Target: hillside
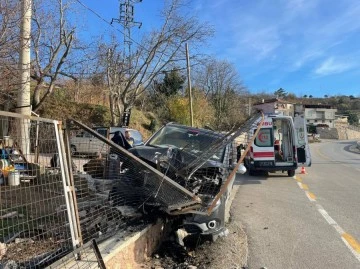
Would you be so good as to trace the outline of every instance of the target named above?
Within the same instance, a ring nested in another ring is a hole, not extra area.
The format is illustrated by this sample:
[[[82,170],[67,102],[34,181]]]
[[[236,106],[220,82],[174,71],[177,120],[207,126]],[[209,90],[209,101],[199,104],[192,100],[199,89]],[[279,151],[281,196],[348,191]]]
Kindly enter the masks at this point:
[[[98,126],[110,126],[111,120],[110,112],[108,107],[102,105],[98,105],[83,103],[78,103],[58,98],[51,97],[40,110],[39,113],[41,117],[49,118],[64,121],[69,118],[72,118],[81,122],[91,127]],[[151,126],[151,121],[158,122],[156,117],[153,113],[145,112],[145,113],[135,108],[132,111],[129,128],[133,128],[140,131],[145,139],[149,137],[154,129],[154,126]],[[160,126],[155,126],[156,128]]]

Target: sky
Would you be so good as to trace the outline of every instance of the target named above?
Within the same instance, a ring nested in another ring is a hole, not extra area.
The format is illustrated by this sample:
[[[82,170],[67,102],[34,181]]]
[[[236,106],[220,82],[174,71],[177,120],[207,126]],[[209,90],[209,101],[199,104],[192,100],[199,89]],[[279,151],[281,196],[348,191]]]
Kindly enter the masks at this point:
[[[309,95],[316,97],[339,95],[351,95],[360,97],[360,0],[257,0],[253,1],[245,0],[191,0],[188,12],[193,13],[200,21],[209,23],[215,29],[215,33],[203,51],[220,59],[225,59],[234,64],[237,69],[244,84],[251,93],[272,93],[280,87],[298,96]],[[136,31],[148,31],[152,28],[159,26],[159,13],[164,1],[160,0],[145,0],[135,5],[135,19],[143,23],[142,29],[134,29],[136,35]],[[103,19],[110,20],[119,16],[119,0],[80,0],[83,4],[97,12]],[[90,25],[85,33],[89,36],[109,32],[109,26],[91,12],[85,10],[86,14],[85,18]]]

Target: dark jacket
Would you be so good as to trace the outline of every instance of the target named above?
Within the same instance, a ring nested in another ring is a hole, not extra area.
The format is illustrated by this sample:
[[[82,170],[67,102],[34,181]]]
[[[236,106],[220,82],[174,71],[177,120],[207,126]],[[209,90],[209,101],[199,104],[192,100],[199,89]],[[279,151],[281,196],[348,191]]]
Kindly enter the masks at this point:
[[[129,149],[133,147],[126,141],[126,140],[124,135],[119,131],[117,133],[116,131],[112,139],[111,140],[116,144],[128,150]]]

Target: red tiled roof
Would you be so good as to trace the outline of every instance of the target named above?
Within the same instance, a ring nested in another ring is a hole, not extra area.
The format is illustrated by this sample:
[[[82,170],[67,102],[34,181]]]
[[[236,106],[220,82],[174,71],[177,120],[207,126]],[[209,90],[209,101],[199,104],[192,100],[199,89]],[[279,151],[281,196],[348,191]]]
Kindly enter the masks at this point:
[[[259,105],[267,103],[275,103],[275,102],[283,104],[295,104],[291,102],[288,102],[288,101],[278,98],[274,98],[270,99],[264,100],[264,102],[260,102],[252,104],[254,105]]]

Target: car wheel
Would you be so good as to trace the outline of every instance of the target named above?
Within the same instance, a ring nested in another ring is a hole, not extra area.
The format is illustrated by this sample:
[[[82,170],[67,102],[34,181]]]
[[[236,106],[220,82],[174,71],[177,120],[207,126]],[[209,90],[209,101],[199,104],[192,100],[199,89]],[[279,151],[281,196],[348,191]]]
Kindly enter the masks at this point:
[[[295,170],[288,170],[287,172],[289,177],[293,177],[295,174]]]
[[[75,146],[73,145],[71,145],[70,150],[71,156],[74,156],[75,155],[77,151]]]
[[[255,176],[256,174],[255,170],[253,170],[249,168],[248,172],[249,170],[249,173],[250,176]]]

